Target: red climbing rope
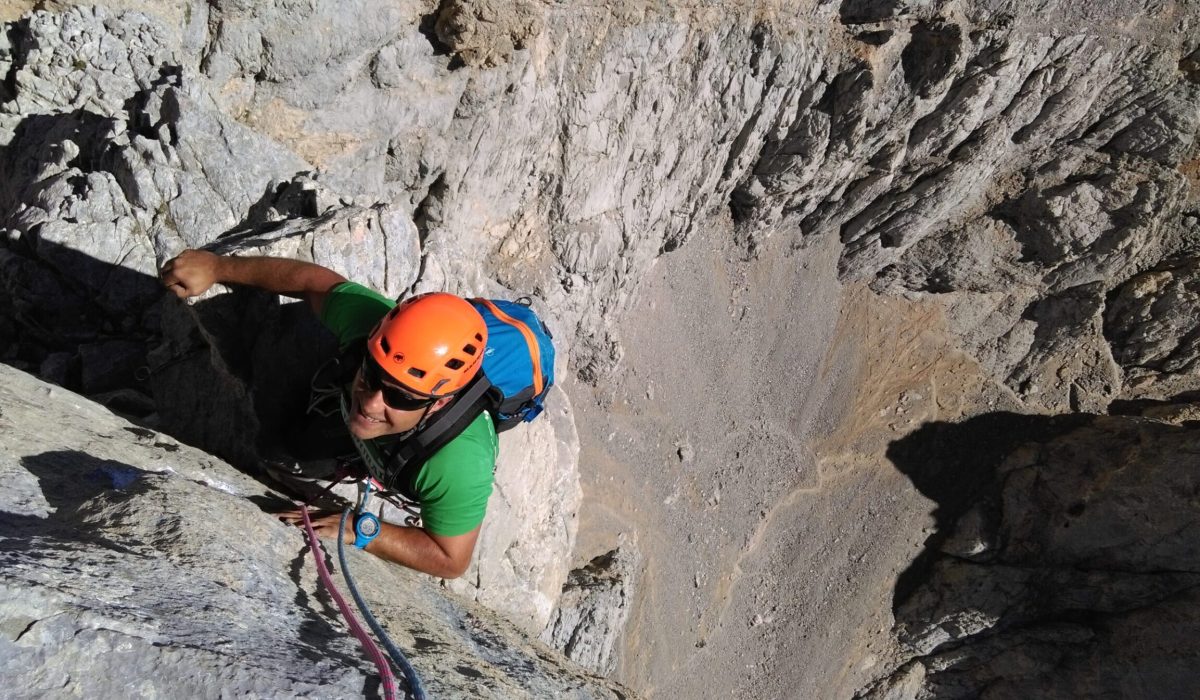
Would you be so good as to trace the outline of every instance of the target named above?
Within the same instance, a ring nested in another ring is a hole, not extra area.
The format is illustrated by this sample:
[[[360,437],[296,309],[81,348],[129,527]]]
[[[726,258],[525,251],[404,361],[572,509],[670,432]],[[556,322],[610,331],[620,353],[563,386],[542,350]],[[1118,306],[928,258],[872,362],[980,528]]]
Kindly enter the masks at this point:
[[[322,583],[336,603],[342,615],[367,654],[379,669],[385,700],[396,700],[396,685],[394,676],[387,660],[371,638],[361,626],[351,610],[335,587],[322,557],[319,542],[311,523],[306,503],[301,509],[305,529]]]

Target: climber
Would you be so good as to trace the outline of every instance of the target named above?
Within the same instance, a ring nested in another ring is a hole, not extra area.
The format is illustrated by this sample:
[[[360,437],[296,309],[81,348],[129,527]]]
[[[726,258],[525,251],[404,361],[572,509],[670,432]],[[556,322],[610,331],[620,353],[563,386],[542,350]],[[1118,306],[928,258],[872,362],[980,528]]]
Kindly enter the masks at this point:
[[[377,459],[388,439],[398,440],[422,429],[433,415],[445,408],[479,371],[487,330],[484,320],[469,302],[449,294],[418,295],[399,304],[320,265],[284,258],[223,256],[199,250],[187,250],[164,264],[160,272],[163,284],[182,299],[202,294],[215,283],[246,285],[305,300],[343,348],[358,350],[362,359],[344,391],[338,391],[345,426],[363,460]],[[464,574],[472,555],[492,488],[498,440],[490,413],[483,410],[455,437],[427,458],[411,480],[411,490],[422,511],[419,527],[383,523],[377,535],[365,543],[348,527],[342,536],[347,544],[358,544],[374,555],[435,576],[452,579]],[[312,522],[320,537],[335,538],[341,517],[336,513],[319,517]],[[302,522],[301,510],[279,513],[280,520],[296,525]]]

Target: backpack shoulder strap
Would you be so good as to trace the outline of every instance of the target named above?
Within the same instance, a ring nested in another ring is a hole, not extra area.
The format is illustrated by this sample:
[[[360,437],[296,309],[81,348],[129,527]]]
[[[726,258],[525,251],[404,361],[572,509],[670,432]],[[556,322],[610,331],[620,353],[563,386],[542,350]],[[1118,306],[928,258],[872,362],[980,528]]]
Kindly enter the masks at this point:
[[[491,393],[492,385],[480,371],[473,380],[448,404],[436,413],[421,430],[396,444],[391,450],[387,458],[389,480],[385,487],[391,489],[397,489],[410,498],[416,496],[412,492],[412,483],[420,469],[431,456],[462,433],[484,410],[489,410],[494,401]]]

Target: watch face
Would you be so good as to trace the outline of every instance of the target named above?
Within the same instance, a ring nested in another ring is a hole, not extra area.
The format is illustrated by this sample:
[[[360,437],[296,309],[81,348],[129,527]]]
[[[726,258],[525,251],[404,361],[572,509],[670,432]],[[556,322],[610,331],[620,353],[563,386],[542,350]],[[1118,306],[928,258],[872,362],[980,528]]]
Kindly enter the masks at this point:
[[[359,534],[368,537],[372,537],[376,535],[380,529],[380,525],[377,519],[373,517],[364,517],[359,518],[356,524],[356,529]]]

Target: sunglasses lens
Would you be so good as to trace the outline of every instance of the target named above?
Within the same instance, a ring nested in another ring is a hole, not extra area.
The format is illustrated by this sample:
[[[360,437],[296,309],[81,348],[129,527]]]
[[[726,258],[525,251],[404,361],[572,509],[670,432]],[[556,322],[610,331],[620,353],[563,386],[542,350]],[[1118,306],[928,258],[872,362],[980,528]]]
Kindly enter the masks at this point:
[[[392,387],[384,386],[382,390],[384,402],[392,409],[410,411],[424,408],[434,401],[423,397],[416,397],[402,390]]]
[[[373,392],[379,389],[381,385],[380,369],[378,365],[369,358],[363,361],[360,370],[360,377],[365,389]]]
[[[383,382],[383,371],[375,361],[368,357],[364,361],[360,373],[364,387],[369,392],[381,391],[384,402],[388,407],[397,410],[410,411],[424,408],[433,403],[436,399],[425,397],[415,396],[404,390]]]

